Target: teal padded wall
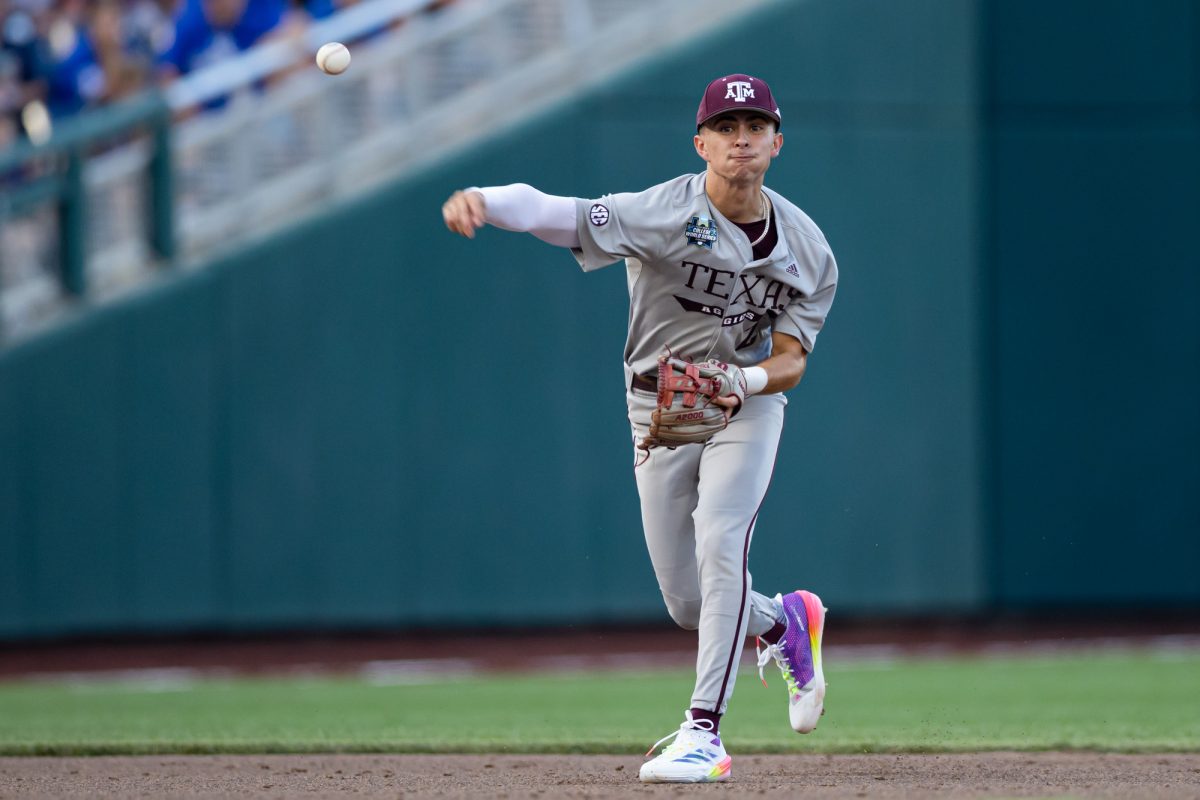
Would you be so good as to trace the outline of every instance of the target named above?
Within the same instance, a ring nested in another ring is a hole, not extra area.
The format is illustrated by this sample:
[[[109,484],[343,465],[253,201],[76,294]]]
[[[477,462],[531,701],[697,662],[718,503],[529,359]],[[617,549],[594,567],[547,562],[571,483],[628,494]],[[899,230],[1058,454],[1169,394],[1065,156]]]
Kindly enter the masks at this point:
[[[1200,2],[1039,2],[993,3],[990,64],[994,225],[990,255],[995,301],[997,517],[994,567],[997,600],[1007,606],[1200,604],[1200,251],[1195,244],[1200,215]]]
[[[214,517],[216,498],[210,478],[215,455],[212,433],[213,360],[209,334],[214,313],[210,274],[178,281],[166,291],[152,292],[103,313],[90,315],[0,359],[0,432],[0,521],[4,601],[0,606],[0,622],[7,633],[31,633],[204,624],[213,619],[219,593]]]
[[[1195,606],[1197,401],[1196,259],[1186,224],[1196,218],[1196,4],[1164,4],[1179,26],[1124,16],[1119,2],[1077,17],[990,2],[785,1],[680,52],[671,53],[425,171],[122,302],[85,312],[70,324],[0,355],[0,637],[135,631],[666,621],[642,542],[620,375],[627,306],[622,267],[583,276],[570,256],[527,237],[489,229],[469,243],[441,228],[440,201],[461,185],[528,181],[551,193],[587,196],[639,188],[700,167],[690,143],[697,94],[711,76],[743,69],[769,78],[784,110],[785,148],[767,180],[811,214],[829,237],[842,268],[838,298],[802,385],[792,394],[779,462],[751,553],[756,588],[772,593],[810,585],[839,613],[964,612],[1115,600]],[[1079,66],[1110,48],[1104,36],[1126,45],[1143,78]],[[1118,577],[1111,556],[1134,532],[1147,549],[1121,555],[1131,571]],[[579,364],[597,379],[581,390]]]

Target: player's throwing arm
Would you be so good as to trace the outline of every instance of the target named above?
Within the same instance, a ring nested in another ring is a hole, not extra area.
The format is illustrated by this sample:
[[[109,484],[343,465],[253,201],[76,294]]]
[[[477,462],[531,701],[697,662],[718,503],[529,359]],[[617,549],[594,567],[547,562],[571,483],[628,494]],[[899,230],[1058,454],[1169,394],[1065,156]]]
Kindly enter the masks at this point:
[[[487,224],[511,231],[527,232],[553,245],[571,248],[579,248],[580,242],[576,227],[576,204],[573,198],[548,195],[526,184],[514,184],[506,186],[480,188],[474,187],[454,192],[443,205],[443,218],[449,230],[468,238],[474,238],[476,231]]]

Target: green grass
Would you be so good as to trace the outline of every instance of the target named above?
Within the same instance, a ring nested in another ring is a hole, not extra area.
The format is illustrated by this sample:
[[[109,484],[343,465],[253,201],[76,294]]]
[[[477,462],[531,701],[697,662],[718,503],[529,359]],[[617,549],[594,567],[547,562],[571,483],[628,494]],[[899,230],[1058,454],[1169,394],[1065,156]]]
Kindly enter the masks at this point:
[[[183,685],[0,683],[0,754],[67,754],[356,751],[361,752],[584,752],[639,753],[677,724],[691,690],[691,673],[673,672],[512,676],[436,681],[420,685],[377,685],[351,678],[207,680]],[[816,734],[800,737],[787,727],[784,689],[776,672],[765,690],[752,671],[742,671],[734,704],[721,729],[727,746],[738,752],[915,752],[1072,748],[1123,751],[1200,751],[1200,652],[1172,654],[1137,653],[899,661],[888,664],[826,664],[830,683],[826,716]]]

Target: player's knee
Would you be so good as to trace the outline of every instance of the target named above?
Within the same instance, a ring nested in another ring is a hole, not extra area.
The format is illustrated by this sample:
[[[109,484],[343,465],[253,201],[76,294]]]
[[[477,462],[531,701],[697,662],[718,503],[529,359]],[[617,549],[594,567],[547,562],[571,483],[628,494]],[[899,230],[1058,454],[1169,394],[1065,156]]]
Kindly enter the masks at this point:
[[[700,622],[701,602],[697,600],[684,600],[664,595],[668,611],[674,622],[684,630],[697,630]]]

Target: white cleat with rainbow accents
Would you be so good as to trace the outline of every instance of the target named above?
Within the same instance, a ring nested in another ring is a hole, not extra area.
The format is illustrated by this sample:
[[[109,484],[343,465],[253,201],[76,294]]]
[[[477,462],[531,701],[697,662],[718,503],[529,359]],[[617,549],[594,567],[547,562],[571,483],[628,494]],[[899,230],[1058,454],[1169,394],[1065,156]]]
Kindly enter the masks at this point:
[[[673,731],[650,748],[647,757],[661,744],[673,738],[672,742],[655,758],[644,763],[640,771],[640,781],[650,783],[693,783],[726,781],[731,775],[731,757],[727,755],[719,737],[712,729],[713,723],[706,719],[692,720],[689,710],[686,720],[677,731]]]

